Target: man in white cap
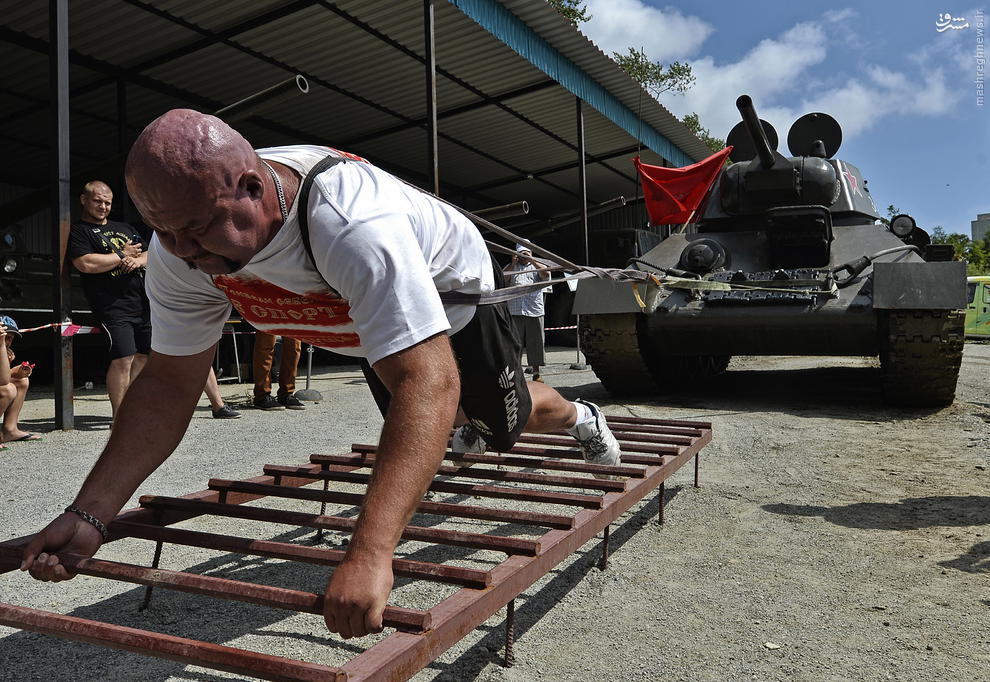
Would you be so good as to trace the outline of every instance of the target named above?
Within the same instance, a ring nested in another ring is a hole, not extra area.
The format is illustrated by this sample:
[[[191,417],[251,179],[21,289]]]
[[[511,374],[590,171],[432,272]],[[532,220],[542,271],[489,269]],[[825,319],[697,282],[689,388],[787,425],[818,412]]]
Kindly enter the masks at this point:
[[[542,382],[540,367],[545,365],[544,348],[544,297],[543,290],[538,289],[508,301],[508,307],[519,340],[526,352],[527,361],[529,366],[525,373],[531,374],[534,381]],[[511,261],[504,269],[507,286],[535,283],[549,280],[550,274],[546,265],[533,257],[532,251],[526,246],[519,244]]]

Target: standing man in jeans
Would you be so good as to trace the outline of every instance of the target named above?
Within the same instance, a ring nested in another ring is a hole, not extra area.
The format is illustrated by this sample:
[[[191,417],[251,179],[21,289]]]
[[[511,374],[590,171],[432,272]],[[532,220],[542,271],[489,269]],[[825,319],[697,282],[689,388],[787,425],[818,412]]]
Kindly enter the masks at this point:
[[[517,334],[526,354],[529,367],[525,372],[532,374],[534,381],[541,382],[540,367],[545,365],[544,350],[544,299],[542,290],[537,290],[507,301],[508,308]],[[546,265],[533,257],[531,250],[522,245],[517,245],[516,252],[511,262],[504,270],[507,286],[526,284],[549,280],[550,274]]]

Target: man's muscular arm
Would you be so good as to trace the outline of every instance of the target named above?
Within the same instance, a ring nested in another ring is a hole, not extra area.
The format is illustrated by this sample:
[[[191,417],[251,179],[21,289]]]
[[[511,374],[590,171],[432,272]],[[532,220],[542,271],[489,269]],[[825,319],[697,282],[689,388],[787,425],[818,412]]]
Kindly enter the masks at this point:
[[[120,266],[122,260],[116,253],[105,254],[91,253],[72,259],[73,266],[80,272],[86,274],[96,274],[108,272],[113,270]]]
[[[152,353],[145,367],[128,389],[115,420],[113,431],[106,447],[86,479],[72,505],[88,512],[106,524],[110,522],[142,482],[170,455],[182,438],[202,390],[216,346],[194,356],[180,357]],[[74,577],[59,562],[58,553],[71,553],[91,556],[101,545],[101,537],[95,527],[73,513],[63,513],[45,528],[25,547],[20,570],[29,570],[35,579],[58,581]]]
[[[355,531],[344,560],[335,570],[328,584],[325,605],[325,617],[329,630],[348,638],[381,631],[383,611],[392,586],[392,556],[403,530],[426,491],[443,458],[459,399],[459,381],[457,368],[447,335],[442,333],[375,363],[374,369],[391,393],[390,406],[381,437],[373,473]]]

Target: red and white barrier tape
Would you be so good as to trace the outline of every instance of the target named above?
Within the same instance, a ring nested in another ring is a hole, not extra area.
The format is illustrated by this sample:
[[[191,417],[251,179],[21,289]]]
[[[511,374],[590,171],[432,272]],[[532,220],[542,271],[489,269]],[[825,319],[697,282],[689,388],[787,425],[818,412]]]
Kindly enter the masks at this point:
[[[567,330],[576,330],[578,327],[575,325],[571,326],[553,327],[544,327],[544,331]]]
[[[83,334],[102,333],[102,329],[99,327],[77,325],[72,323],[65,322],[63,323],[51,323],[36,327],[18,330],[23,334],[49,328],[61,327],[61,336],[73,336],[77,334]]]

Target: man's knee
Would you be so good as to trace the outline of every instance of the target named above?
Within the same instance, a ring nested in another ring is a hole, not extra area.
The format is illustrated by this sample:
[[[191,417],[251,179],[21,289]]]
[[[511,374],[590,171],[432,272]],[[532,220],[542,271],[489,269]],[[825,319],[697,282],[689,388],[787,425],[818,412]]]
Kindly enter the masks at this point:
[[[110,361],[108,372],[112,372],[129,371],[135,356],[133,355],[126,356],[115,358]]]
[[[17,388],[13,382],[9,382],[0,386],[0,404],[7,405],[17,396]]]
[[[21,377],[23,378],[13,379],[12,382],[16,390],[26,392],[30,385],[30,381],[28,377]]]

